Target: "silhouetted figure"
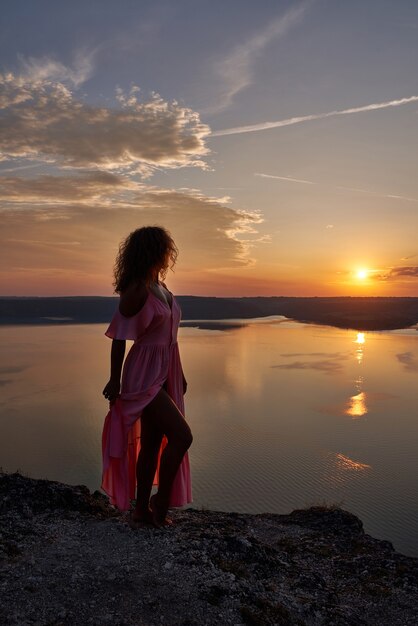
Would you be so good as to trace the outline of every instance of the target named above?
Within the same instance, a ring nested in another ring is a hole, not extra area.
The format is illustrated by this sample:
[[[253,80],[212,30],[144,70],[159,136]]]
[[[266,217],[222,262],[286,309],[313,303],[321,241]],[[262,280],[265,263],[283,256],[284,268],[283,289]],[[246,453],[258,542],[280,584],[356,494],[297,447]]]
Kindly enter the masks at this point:
[[[168,269],[174,266],[179,251],[169,233],[161,227],[150,226],[136,229],[121,244],[115,266],[115,291],[120,294],[119,306],[105,334],[112,339],[110,379],[102,392],[110,404],[103,430],[103,472],[102,487],[109,496],[112,503],[122,510],[127,510],[135,496],[135,487],[137,483],[136,504],[130,518],[134,524],[151,523],[158,527],[171,522],[166,516],[169,506],[181,506],[192,501],[190,471],[187,451],[192,442],[191,430],[184,417],[184,395],[187,385],[182,369],[177,342],[177,332],[181,315],[180,309],[173,295],[163,282]],[[134,341],[125,361],[121,380],[121,375],[127,340]],[[158,485],[158,492],[150,498],[153,483]]]

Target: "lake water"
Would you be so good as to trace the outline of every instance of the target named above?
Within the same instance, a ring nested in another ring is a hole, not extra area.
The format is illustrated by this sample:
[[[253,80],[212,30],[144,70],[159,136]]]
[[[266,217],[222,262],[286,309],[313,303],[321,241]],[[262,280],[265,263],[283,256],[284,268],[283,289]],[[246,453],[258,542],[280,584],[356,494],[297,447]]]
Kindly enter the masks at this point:
[[[194,506],[230,511],[284,513],[313,504],[338,503],[361,518],[368,533],[392,541],[399,551],[418,556],[418,505],[416,485],[418,473],[418,330],[361,333],[321,326],[298,324],[278,318],[268,318],[240,327],[212,329],[180,328],[180,351],[189,385],[185,409],[195,437],[190,453],[194,492]],[[103,336],[104,325],[0,327],[0,465],[9,472],[18,469],[29,475],[99,488],[101,464],[100,436],[107,405],[100,393],[108,377],[110,341]]]

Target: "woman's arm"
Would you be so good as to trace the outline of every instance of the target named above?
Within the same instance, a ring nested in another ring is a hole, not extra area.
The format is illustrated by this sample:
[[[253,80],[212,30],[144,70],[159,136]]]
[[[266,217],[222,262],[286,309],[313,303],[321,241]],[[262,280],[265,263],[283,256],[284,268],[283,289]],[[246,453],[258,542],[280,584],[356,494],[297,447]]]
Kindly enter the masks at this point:
[[[131,317],[137,314],[144,306],[148,296],[148,291],[144,282],[132,284],[121,294],[119,304],[119,312],[125,317]]]
[[[126,345],[126,340],[112,339],[111,356],[111,379],[120,381],[121,374],[123,361],[125,353]]]
[[[120,393],[120,381],[122,368],[126,347],[126,341],[122,340],[112,339],[111,356],[111,370],[110,379],[103,390],[103,394],[109,401],[112,405]]]

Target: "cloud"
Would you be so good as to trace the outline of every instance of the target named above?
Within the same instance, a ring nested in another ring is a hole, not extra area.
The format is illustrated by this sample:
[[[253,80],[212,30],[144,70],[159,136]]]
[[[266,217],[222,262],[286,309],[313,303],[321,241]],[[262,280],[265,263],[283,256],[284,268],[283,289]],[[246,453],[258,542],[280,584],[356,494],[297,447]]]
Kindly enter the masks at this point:
[[[224,85],[224,89],[218,97],[216,106],[211,108],[210,112],[223,110],[230,106],[235,96],[253,82],[253,70],[256,59],[272,41],[286,35],[290,29],[301,21],[310,3],[304,2],[290,9],[283,15],[269,23],[267,27],[251,37],[246,42],[235,47],[230,54],[215,66],[215,72],[221,79]]]
[[[32,164],[24,165],[5,168],[1,168],[0,170],[0,174],[8,173],[13,172],[13,173],[17,171],[26,170],[41,167],[41,164],[35,163]]]
[[[22,73],[28,81],[34,82],[51,81],[56,81],[64,83],[70,83],[76,88],[87,81],[91,77],[94,67],[94,58],[97,51],[81,50],[74,55],[74,60],[73,67],[69,67],[58,61],[49,57],[30,57],[26,58],[21,55],[19,58],[22,69]]]
[[[121,213],[148,214],[151,221],[159,215],[161,219],[170,219],[174,215],[176,219],[184,221],[185,231],[188,223],[202,224],[200,228],[208,244],[212,240],[209,246],[215,245],[213,252],[216,256],[216,246],[226,240],[229,246],[233,241],[235,251],[228,263],[234,258],[233,264],[248,264],[249,234],[252,241],[257,242],[255,226],[263,220],[258,213],[238,210],[225,205],[231,199],[206,196],[196,189],[165,189],[137,182],[128,177],[108,172],[94,171],[70,176],[57,176],[45,175],[34,178],[0,177],[0,212],[7,219],[12,219],[12,212],[19,209],[28,214],[28,209],[32,209],[31,214],[36,221],[43,222],[56,218],[72,220],[83,210],[110,212],[113,218]],[[31,243],[45,240],[31,238]]]
[[[119,193],[123,190],[136,190],[141,189],[142,185],[122,176],[109,172],[102,172],[98,171],[76,176],[61,176],[43,175],[36,178],[8,177],[0,177],[0,201],[18,203],[38,203],[44,206],[51,204],[58,205],[63,203],[90,202],[95,200],[105,203],[111,199],[115,193]]]
[[[418,278],[418,266],[401,266],[399,267],[393,267],[386,270],[380,270],[373,276],[376,280],[385,281],[397,280],[399,278],[403,277],[407,277]]]
[[[236,269],[248,267],[252,262],[250,252],[255,229],[261,219],[258,214],[246,212],[225,205],[217,198],[208,197],[195,190],[164,189],[140,183],[113,173],[91,172],[77,176],[43,176],[31,179],[8,178],[0,188],[2,231],[0,291],[4,293],[27,293],[28,286],[36,293],[58,293],[108,293],[111,281],[111,270],[119,242],[131,231],[143,225],[155,224],[162,225],[171,231],[180,250],[181,275],[184,280],[191,276],[202,285],[205,272],[216,272],[224,268]]]
[[[401,98],[400,99],[376,103],[340,110],[334,110],[326,113],[305,115],[271,122],[265,122],[215,131],[212,132],[211,137],[215,137],[261,131],[288,126],[331,117],[366,112],[402,106],[418,101],[418,95]]]
[[[391,277],[396,276],[409,276],[418,277],[418,267],[416,266],[405,266],[403,267],[391,268],[390,273]]]
[[[397,354],[396,356],[399,362],[403,365],[406,370],[411,371],[418,372],[418,359],[412,352],[408,351],[408,352]]]
[[[108,108],[89,105],[75,98],[70,89],[61,82],[5,74],[0,76],[0,159],[21,158],[37,159],[68,167],[134,171],[149,175],[156,168],[207,167],[202,158],[209,152],[204,143],[210,128],[201,122],[198,113],[177,103],[164,101],[159,95],[154,93],[146,100],[138,100],[138,88],[133,88],[127,95],[119,90],[117,96],[121,108]]]
[[[15,244],[29,245],[40,246],[55,247],[59,248],[71,246],[79,246],[82,244],[78,241],[65,240],[61,241],[57,240],[51,241],[40,240],[30,239],[24,239],[8,238],[7,242]]]

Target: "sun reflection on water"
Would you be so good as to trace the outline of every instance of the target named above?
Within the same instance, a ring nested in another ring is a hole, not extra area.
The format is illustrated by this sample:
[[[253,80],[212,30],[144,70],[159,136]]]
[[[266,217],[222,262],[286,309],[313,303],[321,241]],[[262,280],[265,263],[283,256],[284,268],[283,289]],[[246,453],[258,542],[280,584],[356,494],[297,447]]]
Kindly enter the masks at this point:
[[[338,452],[335,456],[337,465],[339,469],[345,470],[358,471],[363,471],[369,469],[371,469],[371,465],[359,462],[352,459]]]
[[[351,416],[354,420],[366,414],[368,411],[366,403],[366,392],[362,391],[357,394],[350,397],[347,403],[347,407],[344,414]]]
[[[358,334],[357,332],[357,337],[355,341],[355,343],[360,344],[364,344],[365,342],[365,333],[361,332],[359,332]]]
[[[344,413],[354,419],[357,419],[365,415],[368,411],[366,401],[366,393],[363,388],[364,380],[363,376],[358,376],[355,382],[356,386],[356,393],[354,394],[348,399]],[[361,332],[358,332],[354,341],[357,346],[355,353],[356,360],[359,366],[362,366],[364,357],[364,348],[366,341],[365,333]]]
[[[365,334],[363,333],[357,333],[357,337],[354,343],[356,343],[358,347],[357,346],[356,353],[356,358],[359,364],[360,365],[361,365],[363,361],[364,351],[363,345],[365,344]]]

